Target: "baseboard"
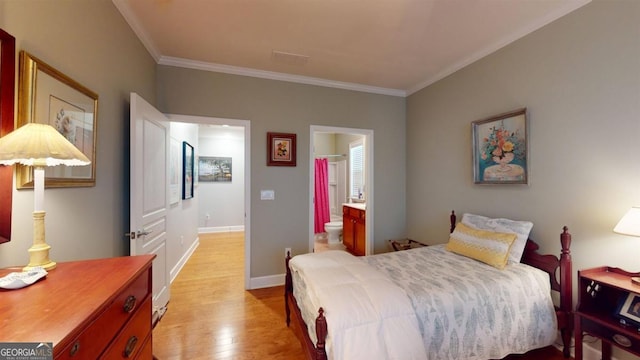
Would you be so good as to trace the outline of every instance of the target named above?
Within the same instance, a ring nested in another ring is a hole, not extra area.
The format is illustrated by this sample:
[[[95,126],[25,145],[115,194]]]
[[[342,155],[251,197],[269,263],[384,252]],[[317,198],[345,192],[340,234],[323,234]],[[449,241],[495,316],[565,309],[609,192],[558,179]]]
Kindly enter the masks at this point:
[[[593,343],[583,343],[583,360],[601,360],[600,341]],[[571,357],[575,359],[575,353],[574,338],[572,337],[571,341],[572,341],[570,353]],[[554,347],[561,351],[564,349],[562,345],[561,340],[555,343]],[[619,360],[619,359],[612,355],[612,360]]]
[[[209,227],[202,227],[198,228],[198,233],[213,233],[234,232],[240,232],[244,231],[244,225],[238,225],[236,226],[231,226]]]
[[[591,344],[583,343],[583,360],[601,360],[602,358],[602,353],[600,349],[600,343],[598,340],[598,342]],[[611,360],[617,360],[619,359],[612,355]],[[594,345],[598,346],[597,347],[597,348],[593,346]],[[615,348],[614,346],[614,350],[615,352]]]
[[[281,274],[279,275],[275,275],[253,278],[250,279],[250,286],[249,290],[256,289],[272,287],[284,285],[285,281],[285,274]]]
[[[173,282],[184,266],[199,245],[199,238],[196,238],[196,239],[183,255],[178,262],[170,272],[170,283],[174,283]]]

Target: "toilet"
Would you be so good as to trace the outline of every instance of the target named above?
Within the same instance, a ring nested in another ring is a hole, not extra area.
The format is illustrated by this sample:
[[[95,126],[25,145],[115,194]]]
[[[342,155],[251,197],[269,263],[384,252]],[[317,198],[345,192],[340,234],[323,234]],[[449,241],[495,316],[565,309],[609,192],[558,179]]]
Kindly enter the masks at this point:
[[[324,224],[324,228],[328,235],[328,244],[335,244],[340,243],[340,237],[342,233],[343,227],[342,217],[338,216],[331,215],[331,221]]]

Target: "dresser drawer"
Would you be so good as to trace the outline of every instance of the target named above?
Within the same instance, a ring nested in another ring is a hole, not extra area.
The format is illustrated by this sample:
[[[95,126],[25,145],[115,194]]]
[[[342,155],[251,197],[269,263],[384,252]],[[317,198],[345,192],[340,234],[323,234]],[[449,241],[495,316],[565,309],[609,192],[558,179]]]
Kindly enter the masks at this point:
[[[145,348],[151,334],[151,297],[148,297],[136,312],[128,323],[101,357],[101,359],[129,359],[136,358],[141,351]]]
[[[140,351],[137,355],[137,359],[144,360],[154,359],[153,355],[152,346],[152,332],[150,332],[150,335],[146,340],[142,346],[141,350]]]
[[[113,339],[114,335],[119,332],[126,322],[138,309],[144,300],[149,297],[150,290],[149,277],[150,269],[140,274],[125,290],[119,293],[114,301],[109,305],[105,309],[90,325],[65,348],[57,359],[95,359],[100,355]]]
[[[597,322],[582,317],[580,321],[581,321],[582,330],[590,334],[600,338],[627,351],[637,354],[640,354],[640,343],[637,339],[624,334],[615,327],[604,326]]]

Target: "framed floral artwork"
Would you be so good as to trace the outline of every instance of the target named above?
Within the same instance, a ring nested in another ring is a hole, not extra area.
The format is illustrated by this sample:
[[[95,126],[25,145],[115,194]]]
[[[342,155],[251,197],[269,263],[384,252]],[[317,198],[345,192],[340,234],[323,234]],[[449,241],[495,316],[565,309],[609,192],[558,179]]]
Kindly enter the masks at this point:
[[[267,166],[296,166],[296,134],[267,132]]]
[[[33,122],[49,124],[55,128],[68,140],[87,156],[92,163],[87,166],[60,166],[48,167],[45,171],[45,187],[88,187],[95,186],[96,176],[96,155],[98,95],[69,77],[25,51],[21,51],[19,56],[20,64],[19,74],[18,119],[18,126]],[[16,185],[19,189],[33,188],[33,171],[31,167],[16,165]]]
[[[526,107],[517,110],[472,122],[473,170],[474,184],[528,184],[528,128]]]

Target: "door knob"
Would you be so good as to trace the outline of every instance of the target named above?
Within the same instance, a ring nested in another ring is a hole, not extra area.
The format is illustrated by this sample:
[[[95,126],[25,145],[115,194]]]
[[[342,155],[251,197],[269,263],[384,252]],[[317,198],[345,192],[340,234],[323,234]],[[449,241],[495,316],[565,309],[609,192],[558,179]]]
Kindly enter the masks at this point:
[[[152,230],[146,230],[142,229],[144,230],[138,230],[135,232],[134,232],[125,233],[125,236],[132,238],[130,239],[135,239],[141,236],[143,236],[148,235],[152,233]]]

